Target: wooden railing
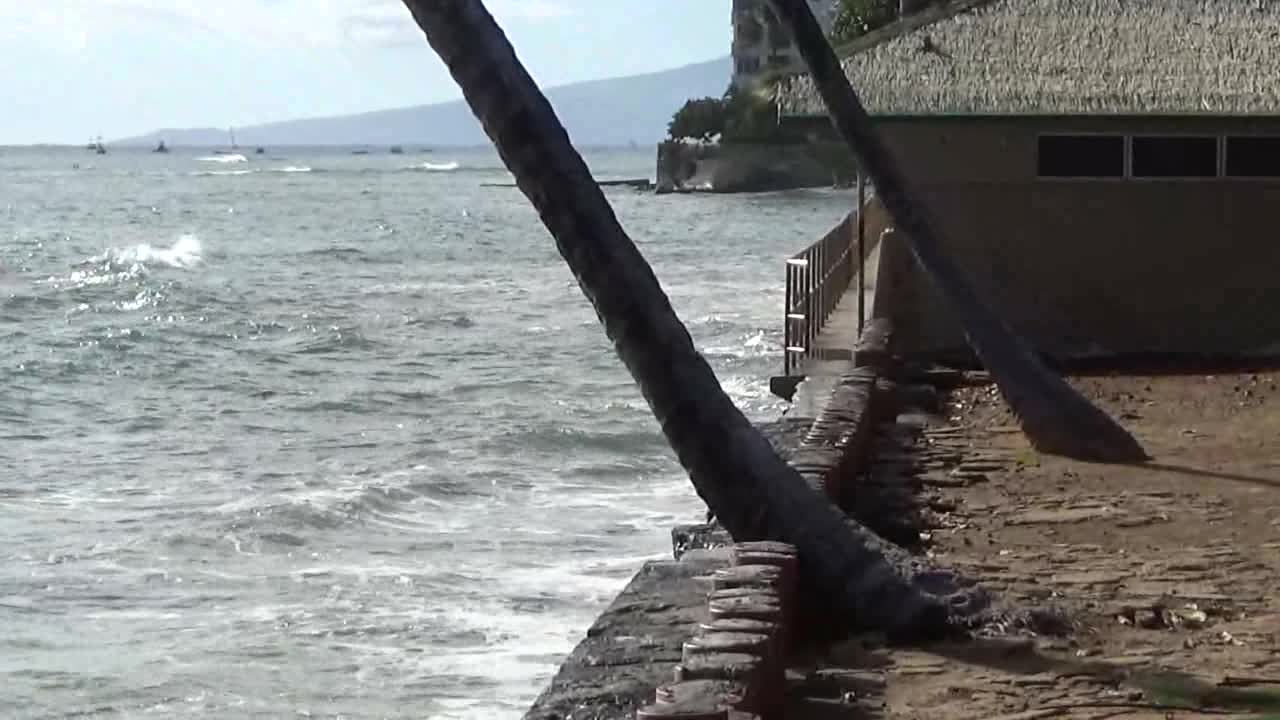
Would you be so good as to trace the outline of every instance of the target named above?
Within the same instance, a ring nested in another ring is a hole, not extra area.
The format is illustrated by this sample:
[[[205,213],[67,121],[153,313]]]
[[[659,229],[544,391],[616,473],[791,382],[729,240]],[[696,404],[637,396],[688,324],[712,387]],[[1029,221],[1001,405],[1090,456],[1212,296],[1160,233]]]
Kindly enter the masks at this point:
[[[856,214],[852,213],[818,241],[786,261],[786,282],[784,336],[784,375],[790,375],[802,365],[802,360],[812,356],[815,342],[825,323],[848,288],[856,272],[857,251],[853,244]]]

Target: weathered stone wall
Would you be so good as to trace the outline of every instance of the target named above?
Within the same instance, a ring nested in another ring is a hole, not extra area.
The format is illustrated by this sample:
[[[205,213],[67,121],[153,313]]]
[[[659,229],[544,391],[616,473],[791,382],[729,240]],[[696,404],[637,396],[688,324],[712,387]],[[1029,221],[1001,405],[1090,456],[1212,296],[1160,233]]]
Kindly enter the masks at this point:
[[[726,143],[708,145],[666,141],[658,146],[656,177],[658,192],[759,192],[811,187],[826,187],[850,184],[855,178],[855,165],[849,151],[840,143],[822,141],[814,143]]]
[[[785,697],[785,667],[796,638],[815,633],[813,610],[823,608],[819,599],[803,595],[795,549],[778,543],[737,544],[713,524],[678,528],[673,533],[674,562],[649,562],[594,624],[526,715],[524,720],[631,720],[641,708],[655,703],[690,710],[729,705],[752,713],[749,717],[777,717]],[[894,402],[881,383],[890,371],[891,335],[888,323],[880,319],[870,325],[854,356],[861,365],[842,378],[817,418],[786,417],[762,429],[780,454],[797,469],[803,482],[838,504],[858,496],[857,517],[875,529],[887,529],[894,515],[856,486],[870,464],[872,434],[885,406]]]

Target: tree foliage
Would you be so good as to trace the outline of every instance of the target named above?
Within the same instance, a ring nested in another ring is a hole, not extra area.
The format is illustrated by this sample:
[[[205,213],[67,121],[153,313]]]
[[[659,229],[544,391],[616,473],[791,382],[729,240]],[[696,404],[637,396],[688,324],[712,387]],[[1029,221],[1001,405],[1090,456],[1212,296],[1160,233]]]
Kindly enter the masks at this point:
[[[778,132],[778,119],[776,106],[769,97],[762,96],[749,90],[739,90],[731,87],[725,96],[726,113],[724,139],[731,141],[763,141],[776,139]]]
[[[726,125],[727,102],[723,99],[708,97],[688,100],[673,116],[668,126],[668,134],[673,139],[690,138],[700,140],[707,140],[724,133]]]
[[[891,22],[897,18],[898,0],[840,0],[831,32],[831,40],[836,44],[848,42]]]
[[[673,139],[683,139],[688,138],[705,141],[718,137],[727,141],[766,141],[776,139],[778,132],[777,108],[769,97],[750,91],[730,87],[722,98],[703,98],[689,100],[675,113],[668,126],[668,134]]]

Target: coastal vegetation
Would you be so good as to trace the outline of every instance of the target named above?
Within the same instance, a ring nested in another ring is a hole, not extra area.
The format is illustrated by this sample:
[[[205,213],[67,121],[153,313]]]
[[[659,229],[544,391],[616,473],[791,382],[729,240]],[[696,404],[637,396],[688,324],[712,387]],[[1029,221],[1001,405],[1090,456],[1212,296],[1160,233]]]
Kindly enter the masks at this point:
[[[780,130],[776,110],[773,101],[774,89],[785,73],[780,71],[764,72],[751,88],[729,87],[721,97],[701,97],[688,100],[673,115],[668,125],[668,139],[673,140],[692,140],[700,142],[783,142],[787,139]],[[897,19],[900,0],[839,0],[829,38],[832,44],[838,46],[852,41]]]
[[[775,142],[783,139],[780,131],[775,107],[769,94],[730,87],[721,98],[707,97],[689,100],[674,114],[668,126],[668,137],[673,140],[690,139],[706,142],[718,140],[729,142]]]

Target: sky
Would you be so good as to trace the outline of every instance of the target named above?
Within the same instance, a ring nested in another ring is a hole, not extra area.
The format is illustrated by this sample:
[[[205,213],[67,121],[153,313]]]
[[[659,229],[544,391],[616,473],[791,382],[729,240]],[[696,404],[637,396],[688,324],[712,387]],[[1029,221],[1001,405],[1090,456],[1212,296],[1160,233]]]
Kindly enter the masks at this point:
[[[0,117],[0,144],[82,143],[99,134],[109,140],[164,128],[245,126],[270,121],[367,111],[457,99],[461,94],[400,0],[0,0],[0,90],[5,98]],[[730,0],[485,0],[531,74],[542,86],[655,71],[728,55],[730,40]]]

